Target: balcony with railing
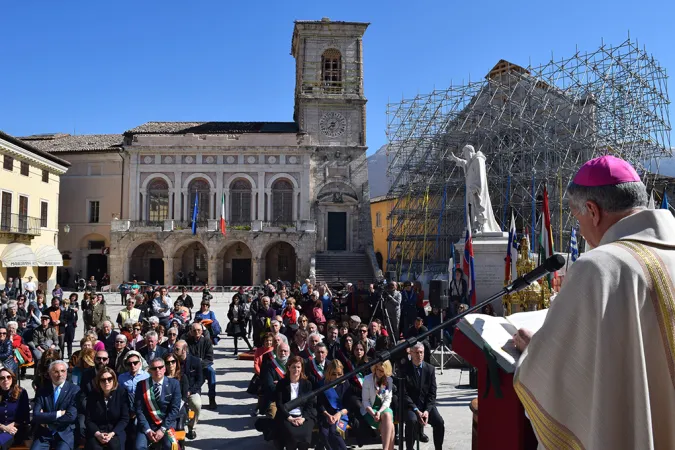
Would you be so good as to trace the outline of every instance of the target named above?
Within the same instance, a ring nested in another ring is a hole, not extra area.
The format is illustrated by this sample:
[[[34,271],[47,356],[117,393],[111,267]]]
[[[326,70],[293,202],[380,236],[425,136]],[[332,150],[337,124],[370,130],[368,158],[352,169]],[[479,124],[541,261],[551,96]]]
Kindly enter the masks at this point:
[[[5,233],[19,234],[33,236],[39,236],[41,233],[41,222],[40,218],[32,217],[20,214],[3,214],[0,218],[0,232]]]
[[[316,226],[314,220],[301,220],[288,222],[280,221],[269,221],[254,220],[250,221],[245,221],[227,222],[227,232],[284,232],[288,233],[299,232],[316,232]],[[131,231],[138,232],[172,232],[191,231],[192,227],[192,220],[182,221],[169,219],[162,221],[135,221],[124,219],[117,219],[112,221],[111,226],[111,232],[127,232]],[[215,219],[197,220],[197,230],[200,232],[220,232],[220,221]]]

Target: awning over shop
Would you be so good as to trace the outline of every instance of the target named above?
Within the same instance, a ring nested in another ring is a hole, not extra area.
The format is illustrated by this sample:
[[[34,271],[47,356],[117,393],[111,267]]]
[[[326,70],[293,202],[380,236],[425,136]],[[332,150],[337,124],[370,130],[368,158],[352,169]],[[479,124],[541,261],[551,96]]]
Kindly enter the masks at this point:
[[[7,245],[0,256],[0,262],[5,267],[24,267],[37,266],[37,259],[30,247],[20,243],[12,243]]]
[[[53,266],[58,267],[63,266],[63,261],[61,253],[56,247],[48,245],[40,246],[35,253],[35,256],[37,260],[37,265],[41,267],[46,267]]]

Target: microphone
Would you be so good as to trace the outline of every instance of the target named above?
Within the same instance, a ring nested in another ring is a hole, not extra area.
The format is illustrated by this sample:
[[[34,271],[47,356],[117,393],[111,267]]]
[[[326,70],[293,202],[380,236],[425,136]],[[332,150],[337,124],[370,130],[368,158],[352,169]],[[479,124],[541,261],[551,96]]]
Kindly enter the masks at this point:
[[[510,293],[517,292],[525,288],[535,281],[552,272],[554,272],[565,266],[565,260],[563,256],[559,254],[555,254],[544,261],[544,263],[528,273],[518,278],[505,288]]]

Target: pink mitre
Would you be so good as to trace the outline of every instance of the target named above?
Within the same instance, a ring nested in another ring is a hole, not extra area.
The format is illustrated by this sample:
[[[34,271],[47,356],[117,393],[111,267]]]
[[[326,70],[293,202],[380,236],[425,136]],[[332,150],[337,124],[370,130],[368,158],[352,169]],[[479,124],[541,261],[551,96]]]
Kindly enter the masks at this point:
[[[639,176],[635,170],[629,163],[624,160],[611,155],[606,155],[591,160],[582,165],[573,179],[573,183],[580,186],[592,187],[616,185],[629,182],[637,182],[641,181]]]

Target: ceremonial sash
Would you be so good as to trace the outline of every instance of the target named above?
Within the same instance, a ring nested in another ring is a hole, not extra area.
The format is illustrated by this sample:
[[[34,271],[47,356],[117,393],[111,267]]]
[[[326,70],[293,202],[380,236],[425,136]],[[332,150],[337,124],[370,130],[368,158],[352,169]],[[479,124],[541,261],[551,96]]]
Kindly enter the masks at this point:
[[[313,357],[311,360],[312,366],[312,370],[317,378],[322,381],[324,377],[324,371],[320,369],[318,365],[317,366],[316,361]]]
[[[156,398],[151,388],[153,382],[151,378],[142,381],[143,398],[147,409],[149,417],[155,425],[160,425],[162,422],[166,414],[162,412],[159,406],[159,399]],[[171,450],[179,450],[179,445],[173,428],[167,429],[166,435],[171,445]]]
[[[306,347],[301,351],[299,352],[299,356],[305,359],[311,360],[313,357],[313,355],[309,352],[308,347]]]
[[[347,372],[351,372],[354,368],[353,364],[352,364],[351,360],[350,360],[344,356],[344,352],[340,351],[340,355],[345,367]],[[363,381],[364,377],[359,373],[357,373],[352,379],[357,386],[361,389],[363,388]]]
[[[273,358],[272,361],[274,365],[274,369],[281,378],[284,378],[286,372],[284,366],[275,358]]]

